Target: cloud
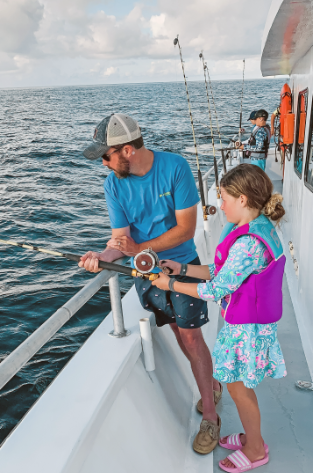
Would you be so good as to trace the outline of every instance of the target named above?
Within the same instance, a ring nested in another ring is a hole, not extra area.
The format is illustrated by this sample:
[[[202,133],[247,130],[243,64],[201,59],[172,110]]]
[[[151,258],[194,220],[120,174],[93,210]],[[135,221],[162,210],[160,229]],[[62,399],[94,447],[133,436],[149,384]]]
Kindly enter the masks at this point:
[[[0,48],[1,52],[11,53],[15,54],[17,53],[28,54],[37,44],[35,34],[39,27],[40,22],[43,18],[44,6],[40,4],[38,0],[0,0],[0,9],[1,13],[0,20]]]
[[[136,81],[138,77],[143,80],[175,80],[179,66],[177,67],[178,52],[173,45],[173,39],[179,33],[186,65],[192,66],[193,75],[202,74],[198,58],[199,51],[203,50],[214,75],[218,64],[226,76],[240,75],[239,64],[243,57],[248,58],[247,65],[253,62],[253,73],[259,75],[259,68],[255,73],[255,63],[259,61],[262,31],[271,0],[264,0],[257,5],[250,0],[170,0],[158,0],[152,11],[146,8],[148,0],[136,3],[129,1],[129,12],[123,16],[119,16],[119,4],[122,0],[23,0],[0,0],[0,7],[2,14],[0,20],[0,53],[4,59],[0,65],[2,73],[1,77],[14,77],[14,70],[19,71],[19,77],[43,77],[43,68],[51,68],[50,78],[54,77],[56,64],[60,79],[63,75],[65,80],[70,80],[71,74],[70,67],[78,72],[82,84],[86,78],[125,79]],[[112,9],[116,8],[116,14],[111,15]],[[85,69],[78,71],[82,64]],[[5,83],[0,78],[0,85]]]
[[[103,74],[105,76],[110,76],[115,74],[119,71],[118,70],[116,67],[110,66],[112,67],[107,68]]]

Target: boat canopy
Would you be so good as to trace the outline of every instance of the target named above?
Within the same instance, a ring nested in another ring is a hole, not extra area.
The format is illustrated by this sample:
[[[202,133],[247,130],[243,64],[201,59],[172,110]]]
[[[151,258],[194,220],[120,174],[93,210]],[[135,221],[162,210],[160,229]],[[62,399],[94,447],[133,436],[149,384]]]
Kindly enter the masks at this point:
[[[313,44],[313,0],[273,0],[268,15],[263,37],[261,64],[262,76],[283,75],[287,74],[290,75],[295,65],[307,52]]]

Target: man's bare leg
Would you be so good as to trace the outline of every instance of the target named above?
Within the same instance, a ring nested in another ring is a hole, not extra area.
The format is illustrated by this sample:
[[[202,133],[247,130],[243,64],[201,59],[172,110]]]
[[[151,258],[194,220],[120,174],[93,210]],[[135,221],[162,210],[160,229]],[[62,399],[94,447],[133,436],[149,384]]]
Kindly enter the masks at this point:
[[[174,324],[170,324],[170,326],[174,333],[176,337],[178,343],[182,351],[188,360],[191,362],[191,358],[189,353],[185,345],[182,340],[180,333],[180,330],[176,323],[172,323]],[[218,381],[213,378],[213,389],[216,391],[220,391],[220,385]],[[209,358],[211,363],[212,365],[212,362],[211,355],[209,350],[208,348]],[[196,330],[200,330],[201,332],[201,329],[182,329],[185,330],[189,330],[191,331]],[[206,345],[204,341],[202,335],[202,339],[205,345]]]
[[[171,323],[170,326],[173,331],[175,335],[179,346],[186,357],[190,362],[191,360],[189,354],[183,342],[182,341],[180,334],[179,329],[176,323]]]
[[[179,345],[185,355],[190,362],[192,370],[194,375],[202,398],[203,408],[203,419],[217,422],[217,416],[214,402],[213,389],[213,366],[210,352],[203,338],[201,328],[191,329],[181,329],[175,324],[171,324],[171,327],[175,334]],[[217,381],[217,390],[220,390],[219,385]]]

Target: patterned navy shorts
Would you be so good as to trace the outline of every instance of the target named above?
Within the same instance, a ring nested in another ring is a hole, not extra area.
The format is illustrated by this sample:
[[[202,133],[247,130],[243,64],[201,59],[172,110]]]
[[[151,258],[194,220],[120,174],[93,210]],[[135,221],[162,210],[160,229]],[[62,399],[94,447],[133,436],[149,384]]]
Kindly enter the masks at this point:
[[[151,281],[144,280],[140,278],[135,278],[135,285],[141,304],[146,310],[155,314],[157,326],[161,327],[166,324],[176,323],[180,328],[198,328],[208,322],[208,315],[207,302],[201,299],[197,299],[190,296],[169,291],[163,291],[152,285]],[[169,276],[176,278],[178,282],[193,283],[205,282],[198,279],[185,276]],[[200,265],[200,261],[198,257],[189,263],[195,265]]]

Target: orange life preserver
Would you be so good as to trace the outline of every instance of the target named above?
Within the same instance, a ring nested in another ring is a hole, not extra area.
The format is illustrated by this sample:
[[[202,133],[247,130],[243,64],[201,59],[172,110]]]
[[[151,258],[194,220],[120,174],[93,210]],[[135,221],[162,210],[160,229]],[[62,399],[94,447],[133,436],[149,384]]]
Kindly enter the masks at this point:
[[[291,90],[288,84],[284,84],[281,91],[280,114],[280,134],[282,138],[282,144],[288,145],[293,143],[294,137],[294,124],[295,116],[292,112],[292,97]]]
[[[294,114],[290,112],[285,115],[284,120],[284,129],[283,133],[282,140],[283,145],[289,145],[293,144],[294,138],[294,128],[295,116]]]

